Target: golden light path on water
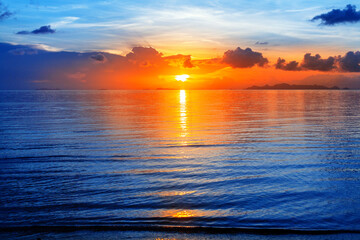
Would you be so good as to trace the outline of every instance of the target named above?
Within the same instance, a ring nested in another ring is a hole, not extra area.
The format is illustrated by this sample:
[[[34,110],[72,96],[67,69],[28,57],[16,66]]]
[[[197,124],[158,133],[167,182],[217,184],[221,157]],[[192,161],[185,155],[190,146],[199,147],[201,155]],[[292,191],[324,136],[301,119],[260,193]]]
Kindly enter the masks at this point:
[[[179,108],[180,118],[179,120],[181,132],[180,135],[181,138],[185,138],[187,135],[187,118],[186,99],[186,91],[184,90],[180,90],[179,93]],[[187,143],[186,139],[182,139],[181,143],[182,145],[186,145]]]
[[[188,119],[187,112],[187,107],[186,105],[187,101],[186,96],[186,91],[184,90],[180,90],[179,93],[179,123],[180,135],[179,135],[181,139],[180,142],[181,145],[187,145],[188,143],[186,139],[187,135],[188,135],[187,130],[188,130],[187,125],[187,117]],[[195,211],[189,210],[184,210],[178,209],[180,210],[175,210],[165,213],[165,215],[169,215],[173,217],[174,218],[185,218],[194,217],[195,215]],[[190,193],[195,193],[195,191],[190,191],[192,192],[180,192],[181,195],[192,194]]]

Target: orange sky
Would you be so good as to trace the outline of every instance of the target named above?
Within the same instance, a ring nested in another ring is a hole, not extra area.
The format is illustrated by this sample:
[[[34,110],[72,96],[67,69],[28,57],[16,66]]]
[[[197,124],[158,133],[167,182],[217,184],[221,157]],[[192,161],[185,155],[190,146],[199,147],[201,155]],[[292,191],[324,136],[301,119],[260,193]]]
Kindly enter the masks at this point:
[[[112,54],[104,52],[88,52],[84,53],[74,52],[48,51],[35,46],[3,44],[4,52],[6,61],[2,63],[4,80],[0,82],[0,89],[122,89],[243,89],[255,85],[273,85],[279,83],[334,86],[353,88],[360,88],[360,75],[357,63],[360,58],[360,52],[351,52],[335,55],[328,55],[308,52],[304,50],[302,54],[295,58],[273,55],[261,51],[261,47],[257,48],[247,48],[235,47],[211,58],[194,58],[190,55],[185,55],[180,53],[173,55],[166,55],[151,47],[134,47],[129,53],[122,55]],[[184,82],[176,80],[177,76],[185,74],[189,76]]]
[[[73,80],[78,82],[86,88],[93,89],[157,89],[161,88],[166,89],[242,89],[254,85],[263,85],[267,84],[271,85],[279,83],[300,84],[316,84],[329,86],[340,85],[340,87],[347,87],[347,81],[340,82],[344,78],[356,78],[360,75],[356,73],[350,73],[340,70],[336,63],[333,64],[334,69],[320,70],[315,70],[303,67],[301,70],[293,71],[288,71],[281,69],[276,69],[275,65],[277,60],[278,56],[268,56],[251,49],[247,53],[244,49],[236,50],[229,50],[233,56],[228,60],[225,53],[219,57],[203,59],[194,59],[189,55],[184,55],[178,54],[169,56],[165,56],[153,48],[148,48],[138,47],[121,59],[109,60],[101,62],[92,61],[84,63],[81,67],[76,70],[71,70],[74,78]],[[320,66],[330,55],[324,55],[316,62],[309,62],[316,68],[318,63]],[[301,57],[286,59],[286,64],[290,61],[296,60],[300,66],[304,62],[302,53]],[[188,74],[189,76],[185,82],[175,80],[177,75]],[[104,58],[109,58],[105,54]],[[265,62],[263,65],[261,61]]]

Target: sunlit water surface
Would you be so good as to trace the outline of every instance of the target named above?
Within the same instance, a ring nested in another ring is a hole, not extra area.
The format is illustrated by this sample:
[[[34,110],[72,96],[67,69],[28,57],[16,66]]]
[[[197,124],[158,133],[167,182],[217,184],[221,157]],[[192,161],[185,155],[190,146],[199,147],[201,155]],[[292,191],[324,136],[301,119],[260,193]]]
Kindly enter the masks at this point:
[[[0,226],[59,226],[76,225],[99,226],[107,225],[152,226],[199,226],[208,227],[349,230],[360,230],[360,91],[175,91],[0,91]]]

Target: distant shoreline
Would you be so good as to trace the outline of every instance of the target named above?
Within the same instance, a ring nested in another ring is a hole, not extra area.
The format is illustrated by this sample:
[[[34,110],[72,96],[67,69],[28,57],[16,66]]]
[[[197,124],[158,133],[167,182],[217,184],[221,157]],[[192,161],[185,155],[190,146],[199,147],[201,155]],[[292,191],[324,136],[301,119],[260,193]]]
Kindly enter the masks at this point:
[[[245,89],[248,90],[349,90],[349,88],[344,88],[342,89],[337,86],[329,87],[324,86],[320,85],[291,85],[286,83],[282,83],[280,84],[276,84],[272,86],[268,85],[260,86],[252,86],[248,88]]]

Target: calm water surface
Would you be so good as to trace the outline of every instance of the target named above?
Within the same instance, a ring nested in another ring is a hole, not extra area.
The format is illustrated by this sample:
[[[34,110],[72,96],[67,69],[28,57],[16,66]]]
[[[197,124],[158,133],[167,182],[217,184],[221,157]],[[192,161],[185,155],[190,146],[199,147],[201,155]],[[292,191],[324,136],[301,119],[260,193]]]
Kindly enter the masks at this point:
[[[41,225],[50,226],[82,225],[93,226],[113,225],[148,226],[198,226],[213,227],[348,230],[360,230],[360,91],[193,91],[0,91],[0,225],[4,227]]]

